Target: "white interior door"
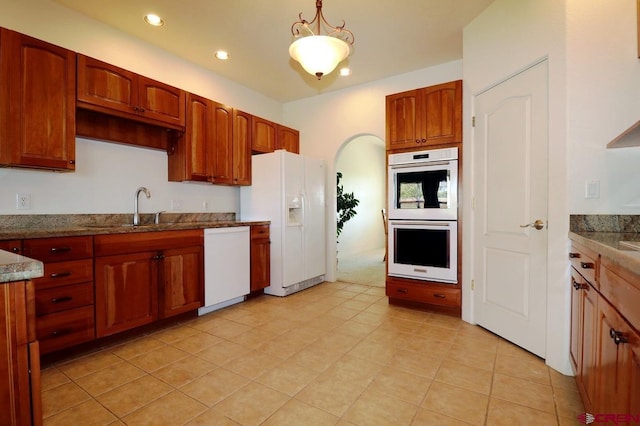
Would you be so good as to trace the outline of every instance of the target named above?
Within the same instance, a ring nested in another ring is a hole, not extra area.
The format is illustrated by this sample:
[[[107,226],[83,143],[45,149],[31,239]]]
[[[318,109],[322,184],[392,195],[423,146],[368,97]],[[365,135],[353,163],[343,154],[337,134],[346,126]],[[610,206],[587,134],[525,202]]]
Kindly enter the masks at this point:
[[[548,118],[547,60],[545,60],[477,96],[474,102],[475,120],[473,154],[474,246],[474,315],[476,323],[541,357],[545,357],[547,270]],[[532,225],[535,221],[541,221],[541,230]]]

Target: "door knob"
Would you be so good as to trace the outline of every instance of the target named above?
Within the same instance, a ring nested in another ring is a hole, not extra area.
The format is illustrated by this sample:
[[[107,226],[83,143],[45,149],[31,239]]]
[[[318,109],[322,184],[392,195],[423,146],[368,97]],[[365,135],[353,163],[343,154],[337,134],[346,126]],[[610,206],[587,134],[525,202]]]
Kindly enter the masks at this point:
[[[539,219],[531,223],[523,225],[520,225],[521,228],[533,227],[534,228],[537,230],[540,230],[544,228],[544,222],[541,220]]]

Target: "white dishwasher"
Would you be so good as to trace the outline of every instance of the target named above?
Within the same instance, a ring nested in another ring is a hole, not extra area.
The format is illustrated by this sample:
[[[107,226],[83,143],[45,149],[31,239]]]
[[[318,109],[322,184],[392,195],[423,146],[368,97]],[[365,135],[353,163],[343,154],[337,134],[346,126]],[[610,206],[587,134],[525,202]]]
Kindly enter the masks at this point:
[[[250,294],[250,226],[246,226],[211,228],[204,230],[205,305],[198,310],[199,316],[222,308],[243,301],[245,295]]]

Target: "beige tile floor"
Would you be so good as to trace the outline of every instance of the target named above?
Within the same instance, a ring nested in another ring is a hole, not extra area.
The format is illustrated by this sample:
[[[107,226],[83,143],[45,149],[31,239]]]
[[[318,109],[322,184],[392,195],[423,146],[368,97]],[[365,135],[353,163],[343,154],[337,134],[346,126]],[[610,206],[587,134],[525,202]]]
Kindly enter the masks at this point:
[[[322,284],[285,298],[263,296],[140,338],[46,367],[42,373],[44,425],[305,425],[558,425],[577,424],[576,415],[584,411],[573,379],[551,370],[540,359],[478,327],[455,318],[388,305],[383,288],[338,282]]]

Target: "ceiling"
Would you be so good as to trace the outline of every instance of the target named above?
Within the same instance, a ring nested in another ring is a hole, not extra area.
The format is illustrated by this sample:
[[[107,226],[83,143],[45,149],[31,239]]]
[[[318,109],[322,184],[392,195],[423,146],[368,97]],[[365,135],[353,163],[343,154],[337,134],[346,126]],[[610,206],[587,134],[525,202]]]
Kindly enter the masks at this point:
[[[315,0],[52,0],[58,3],[164,49],[240,84],[281,102],[287,102],[357,85],[459,59],[462,57],[462,28],[470,22],[494,0],[400,0],[396,2],[379,0],[324,0],[323,12],[328,22],[334,26],[346,22],[346,28],[354,33],[355,41],[351,56],[340,65],[347,65],[353,73],[347,77],[339,77],[335,71],[319,80],[305,72],[300,65],[289,57],[288,48],[292,40],[291,26],[300,14],[310,22],[315,13]],[[143,22],[143,15],[154,12],[164,18],[165,26],[153,27]],[[220,48],[230,52],[230,60],[220,61],[213,57],[213,52]]]

